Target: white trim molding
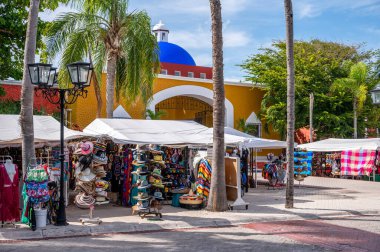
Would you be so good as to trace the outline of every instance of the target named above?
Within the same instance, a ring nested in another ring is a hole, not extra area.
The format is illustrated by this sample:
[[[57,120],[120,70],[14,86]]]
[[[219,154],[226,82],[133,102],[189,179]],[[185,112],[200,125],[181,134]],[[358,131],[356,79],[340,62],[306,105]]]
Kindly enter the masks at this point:
[[[186,96],[195,98],[207,103],[212,106],[213,102],[213,91],[207,88],[202,87],[198,86],[188,85],[180,85],[182,86],[177,86],[165,89],[153,95],[153,97],[147,108],[155,112],[155,106],[162,101],[177,96]],[[229,100],[225,98],[226,116],[225,121],[227,126],[234,128],[234,106]]]

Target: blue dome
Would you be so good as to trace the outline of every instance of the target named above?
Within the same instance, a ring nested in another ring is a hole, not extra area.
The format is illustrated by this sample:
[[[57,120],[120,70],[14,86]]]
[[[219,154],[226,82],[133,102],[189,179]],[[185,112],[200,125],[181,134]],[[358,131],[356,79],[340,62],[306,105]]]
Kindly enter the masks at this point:
[[[179,46],[168,42],[159,41],[161,42],[158,42],[159,50],[159,54],[160,62],[169,63],[181,64],[193,66],[196,66],[194,59],[191,56],[186,50]]]

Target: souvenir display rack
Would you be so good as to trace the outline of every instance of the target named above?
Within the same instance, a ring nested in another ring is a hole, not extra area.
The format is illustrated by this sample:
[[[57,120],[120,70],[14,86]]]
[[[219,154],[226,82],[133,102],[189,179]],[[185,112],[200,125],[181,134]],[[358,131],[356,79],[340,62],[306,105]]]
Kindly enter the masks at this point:
[[[311,175],[312,167],[312,161],[313,153],[311,152],[294,152],[294,174],[296,175],[300,175],[304,177],[309,176]]]
[[[162,156],[164,152],[153,149],[142,150],[138,147],[134,153],[134,159],[132,163],[133,168],[132,189],[131,194],[133,199],[132,204],[132,214],[138,213],[141,218],[145,218],[146,216],[153,215],[162,218],[160,211],[162,209],[161,202],[164,198],[163,197],[164,184],[162,182],[161,168],[165,167]]]

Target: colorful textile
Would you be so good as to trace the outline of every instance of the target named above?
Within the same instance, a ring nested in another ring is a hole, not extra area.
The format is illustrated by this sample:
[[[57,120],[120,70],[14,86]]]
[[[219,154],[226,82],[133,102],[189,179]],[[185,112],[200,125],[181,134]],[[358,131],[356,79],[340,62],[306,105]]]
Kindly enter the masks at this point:
[[[342,151],[341,158],[341,175],[349,175],[354,176],[365,175],[369,175],[372,171],[373,166],[374,168],[375,155],[375,151],[373,150],[353,150],[355,151],[349,150],[351,151]]]
[[[133,157],[132,151],[128,150],[125,150],[124,155],[124,161],[123,188],[123,193],[122,202],[123,206],[128,206],[130,201],[131,189],[132,184],[131,183],[131,173]]]
[[[196,183],[196,191],[197,195],[202,196],[206,198],[209,196],[211,180],[212,169],[210,164],[208,160],[206,159],[201,159],[199,163],[198,172],[198,177]]]
[[[28,168],[27,174],[25,179],[26,189],[26,193],[29,198],[29,201],[35,204],[39,203],[43,203],[48,202],[50,198],[48,190],[48,175],[43,167],[44,166],[38,166],[37,168],[33,169]]]

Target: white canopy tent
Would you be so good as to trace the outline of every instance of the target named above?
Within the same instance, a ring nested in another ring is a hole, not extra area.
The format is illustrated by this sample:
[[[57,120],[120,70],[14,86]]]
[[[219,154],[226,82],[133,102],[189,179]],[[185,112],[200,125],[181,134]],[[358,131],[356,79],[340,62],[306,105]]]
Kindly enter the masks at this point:
[[[225,134],[237,136],[245,138],[243,145],[243,147],[249,148],[262,149],[279,149],[286,148],[286,142],[284,141],[275,140],[269,139],[259,138],[229,127],[225,127]]]
[[[346,139],[330,138],[327,139],[306,144],[298,145],[299,148],[309,150],[307,151],[324,152],[344,151],[347,150],[357,150],[361,149],[370,150],[377,150],[380,146],[380,138],[355,139]]]
[[[36,144],[50,145],[54,145],[59,144],[60,138],[60,124],[57,120],[50,116],[42,116],[37,115],[33,116],[34,128],[34,138]],[[19,115],[8,115],[0,114],[0,147],[16,147],[21,145],[22,141],[21,132],[21,128],[19,124]],[[81,138],[81,137],[92,136],[82,132],[69,129],[65,127],[64,130],[64,137],[65,141]]]
[[[210,135],[210,129],[200,124],[193,121],[158,120],[119,119],[103,119],[97,118],[84,129],[85,133],[101,136],[110,137],[115,143],[136,144],[149,144],[172,145],[208,145],[212,144],[212,130]],[[230,135],[226,135],[225,143],[230,144],[238,144],[246,139],[242,137]]]

